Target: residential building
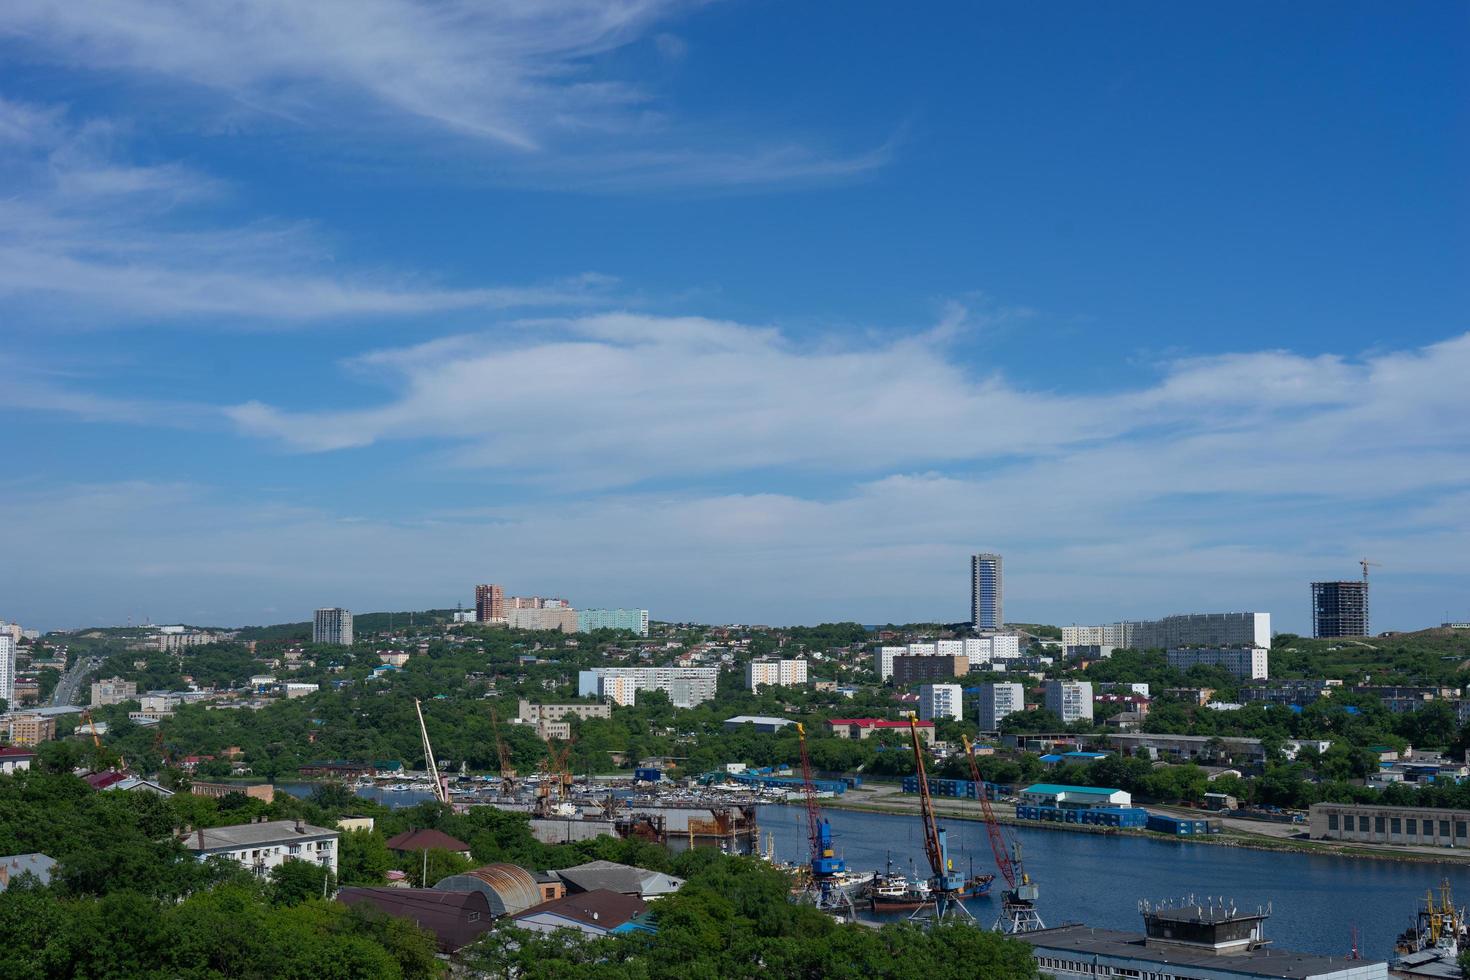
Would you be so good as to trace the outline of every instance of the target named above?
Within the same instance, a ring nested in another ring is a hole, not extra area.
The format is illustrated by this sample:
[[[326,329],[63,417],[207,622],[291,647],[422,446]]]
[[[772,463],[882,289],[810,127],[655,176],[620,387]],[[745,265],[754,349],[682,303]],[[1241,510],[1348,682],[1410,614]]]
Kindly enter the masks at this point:
[[[978,721],[981,732],[999,732],[1001,719],[1013,713],[1025,710],[1024,688],[1022,684],[1011,682],[987,683],[979,685],[979,702]]]
[[[602,676],[597,679],[596,696],[604,701],[621,706],[631,706],[635,705],[638,682],[632,677],[618,675],[616,676]]]
[[[649,631],[649,613],[647,609],[619,608],[615,609],[586,609],[578,611],[579,632],[589,632],[598,629],[628,630],[640,636],[647,636]]]
[[[511,596],[504,599],[505,610],[518,609],[568,609],[572,608],[569,600],[562,598],[549,598],[537,596]]]
[[[29,770],[38,753],[29,749],[16,746],[0,747],[0,774],[9,776],[18,771]]]
[[[1245,680],[1263,680],[1268,678],[1268,662],[1269,652],[1265,647],[1173,647],[1166,652],[1170,668],[1186,671],[1195,666],[1205,665],[1223,668],[1233,676]]]
[[[319,684],[312,682],[286,682],[283,686],[284,695],[289,699],[300,698],[317,692],[319,689]]]
[[[0,698],[3,698],[8,708],[15,705],[15,690],[16,656],[17,645],[13,635],[8,632],[0,632]]]
[[[608,696],[599,692],[599,681],[604,678],[630,678],[636,691],[664,690],[675,707],[690,708],[711,699],[715,696],[719,667],[605,667],[579,671],[579,696]],[[619,705],[626,702],[614,699]]]
[[[888,680],[893,674],[893,659],[908,653],[908,647],[902,646],[883,645],[874,654],[875,661],[874,669],[880,683]]]
[[[1062,626],[1063,647],[1099,645],[1122,649],[1164,649],[1189,646],[1251,646],[1269,648],[1271,643],[1270,613],[1238,612],[1170,615],[1157,620],[1125,621],[1099,626]]]
[[[534,725],[546,720],[561,720],[569,716],[584,720],[590,718],[611,718],[611,706],[605,703],[579,703],[537,704],[525,699],[520,699],[518,703],[518,721]]]
[[[1044,686],[1044,707],[1058,716],[1065,725],[1080,720],[1092,721],[1093,716],[1093,696],[1092,683],[1083,681],[1047,680]]]
[[[919,718],[932,721],[938,719],[961,720],[963,711],[961,686],[957,684],[924,684],[919,687]],[[954,658],[962,661],[964,657]]]
[[[1310,835],[1312,839],[1343,840],[1375,843],[1441,847],[1462,849],[1470,845],[1470,811],[1437,808],[1384,806],[1365,804],[1317,803],[1310,807]]]
[[[781,659],[779,660],[756,660],[749,663],[746,668],[746,687],[753,692],[757,692],[761,686],[795,686],[807,684],[807,661],[803,659]]]
[[[118,704],[128,700],[136,699],[138,694],[137,683],[117,677],[92,682],[91,687],[91,698],[90,705],[94,707]]]
[[[11,718],[9,724],[9,737],[12,744],[19,746],[36,746],[43,742],[51,741],[56,738],[56,717],[37,713],[29,713]]]
[[[260,877],[265,877],[274,868],[291,859],[308,861],[329,869],[333,874],[337,873],[339,832],[306,824],[299,820],[276,820],[194,830],[183,840],[184,846],[195,853],[201,861],[213,856],[221,856],[234,860]]]
[[[507,608],[507,619],[508,626],[516,629],[550,631],[555,629],[565,633],[573,633],[579,630],[578,611],[564,607],[541,605],[543,606]]]
[[[982,553],[971,556],[971,620],[975,630],[998,630],[1004,627],[1002,558],[999,554]]]
[[[1072,644],[1064,647],[1064,657],[1070,660],[1078,660],[1091,662],[1109,658],[1116,648],[1102,644]]]
[[[470,858],[470,846],[463,842],[439,830],[427,828],[419,828],[405,831],[387,840],[384,844],[390,852],[402,856],[433,850],[441,850],[456,854],[466,858]]]
[[[985,636],[965,639],[962,643],[962,651],[968,659],[972,669],[996,660],[1011,660],[1021,657],[1020,636],[1015,634],[991,634]]]
[[[864,740],[876,733],[890,732],[899,734],[906,740],[909,736],[910,721],[904,720],[890,720],[867,718],[855,719],[831,719],[828,723],[830,732],[834,737]],[[920,738],[928,744],[932,745],[935,739],[933,721],[923,720],[915,722]]]
[[[49,885],[56,861],[43,853],[34,853],[0,856],[0,891],[7,889],[12,882],[24,875],[28,874],[34,877],[39,885],[44,886]]]
[[[482,584],[475,587],[475,609],[476,619],[481,623],[500,622],[505,621],[505,600],[502,586],[495,584]]]
[[[1261,702],[1273,704],[1305,706],[1329,695],[1340,682],[1331,682],[1325,679],[1283,679],[1260,685],[1242,685],[1238,694],[1242,702]]]
[[[1388,980],[1387,962],[1334,956],[1321,956],[1282,949],[1264,942],[1264,921],[1270,913],[1266,909],[1238,910],[1232,905],[1203,900],[1176,905],[1141,905],[1146,930],[1143,934],[1072,924],[1016,934],[1013,938],[1030,945],[1040,974],[1058,980],[1096,980],[1101,977],[1164,978],[1182,980]]]
[[[336,607],[317,609],[314,614],[313,643],[348,646],[353,645],[353,617],[349,610]]]
[[[1313,636],[1319,638],[1369,636],[1369,604],[1368,581],[1350,581],[1311,582]]]
[[[937,655],[919,656],[904,655],[894,658],[892,675],[895,686],[901,687],[921,681],[952,679],[966,675],[970,668],[970,661],[964,654],[950,656]]]

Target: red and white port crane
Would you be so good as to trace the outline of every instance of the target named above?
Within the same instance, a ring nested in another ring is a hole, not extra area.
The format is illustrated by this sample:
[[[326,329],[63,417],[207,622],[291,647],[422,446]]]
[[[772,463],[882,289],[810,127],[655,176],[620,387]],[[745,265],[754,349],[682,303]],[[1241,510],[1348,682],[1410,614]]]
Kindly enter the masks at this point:
[[[1035,908],[1040,891],[1024,869],[1020,842],[1012,838],[1008,840],[997,819],[987,793],[985,782],[981,777],[973,745],[966,735],[962,739],[984,820],[987,835],[998,869],[1008,885],[1003,894],[1002,911],[995,926],[998,930],[1009,933],[1035,931],[1045,927]]]

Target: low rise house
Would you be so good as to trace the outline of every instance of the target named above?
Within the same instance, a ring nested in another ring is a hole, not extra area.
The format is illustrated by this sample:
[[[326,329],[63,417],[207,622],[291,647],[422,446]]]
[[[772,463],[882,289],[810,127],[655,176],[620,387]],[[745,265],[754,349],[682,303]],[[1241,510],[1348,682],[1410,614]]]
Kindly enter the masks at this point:
[[[836,737],[864,740],[876,733],[895,732],[908,737],[910,721],[904,720],[890,720],[867,718],[855,719],[831,719],[828,723],[831,734]],[[916,721],[919,737],[929,745],[934,743],[934,721]]]
[[[470,857],[470,846],[436,829],[413,829],[399,834],[387,840],[386,845],[389,850],[399,855],[414,854],[430,850],[442,850]]]
[[[0,747],[0,774],[11,775],[18,771],[29,770],[36,757],[36,752],[28,748],[13,746]]]
[[[225,857],[235,861],[263,878],[274,868],[291,859],[308,861],[329,869],[334,875],[337,871],[339,831],[309,825],[299,820],[262,821],[214,828],[202,828],[192,832],[183,840],[184,846],[195,853],[201,861],[214,856]]]
[[[654,926],[644,917],[649,907],[640,899],[607,890],[598,890],[582,893],[570,894],[534,907],[513,917],[514,925],[524,929],[551,934],[560,929],[572,929],[591,937],[599,937],[636,931],[655,932]]]

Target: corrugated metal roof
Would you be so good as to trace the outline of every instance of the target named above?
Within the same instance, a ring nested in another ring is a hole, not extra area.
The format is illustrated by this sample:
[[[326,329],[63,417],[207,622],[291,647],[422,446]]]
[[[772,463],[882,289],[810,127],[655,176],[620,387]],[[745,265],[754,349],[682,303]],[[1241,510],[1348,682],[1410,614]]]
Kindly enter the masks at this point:
[[[540,903],[542,899],[541,892],[533,875],[521,867],[507,863],[496,863],[442,879],[433,886],[435,890],[455,892],[480,892],[486,895],[492,915],[498,917],[517,914]]]

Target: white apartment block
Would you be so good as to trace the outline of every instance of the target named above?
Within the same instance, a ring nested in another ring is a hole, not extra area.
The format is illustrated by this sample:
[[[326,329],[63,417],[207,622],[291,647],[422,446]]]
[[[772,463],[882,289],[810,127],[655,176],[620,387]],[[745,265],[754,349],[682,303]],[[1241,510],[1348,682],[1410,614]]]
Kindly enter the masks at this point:
[[[909,643],[906,649],[906,655],[913,656],[937,656],[939,651],[938,643]]]
[[[579,630],[580,624],[578,613],[572,609],[547,605],[542,607],[521,608],[507,607],[507,625],[514,629],[551,631],[556,630],[567,633],[574,633]]]
[[[1013,634],[996,634],[973,638],[968,638],[963,641],[963,653],[969,659],[971,670],[995,660],[1018,659],[1021,655],[1020,636]]]
[[[988,683],[980,685],[978,719],[980,730],[984,732],[999,731],[1001,720],[1008,715],[1025,710],[1025,697],[1023,684],[1005,681],[1004,683]]]
[[[346,609],[333,607],[317,609],[314,614],[313,633],[313,643],[324,644],[350,646],[354,643],[352,613]]]
[[[1239,612],[1233,613],[1182,614],[1151,621],[1126,621],[1098,626],[1071,626],[1062,628],[1064,646],[1106,646],[1134,649],[1164,649],[1189,646],[1224,647],[1250,646],[1269,648],[1271,643],[1270,613]]]
[[[579,696],[610,696],[598,691],[602,678],[629,678],[637,691],[664,690],[676,707],[689,708],[714,698],[720,668],[710,667],[606,667],[579,671]],[[616,704],[633,703],[614,699]]]
[[[118,704],[128,700],[136,699],[138,695],[137,684],[117,677],[96,681],[91,684],[91,696],[90,705],[94,707]]]
[[[793,686],[807,684],[807,661],[803,659],[782,659],[780,660],[758,660],[750,662],[746,668],[746,686],[752,693],[757,692],[761,686]]]
[[[1048,680],[1045,684],[1045,708],[1059,716],[1065,725],[1080,720],[1093,720],[1093,691],[1091,682]]]
[[[962,688],[956,684],[924,684],[919,687],[919,719],[932,721],[940,719],[960,720],[962,716]]]
[[[892,677],[893,669],[893,661],[896,656],[908,655],[908,648],[903,646],[882,646],[875,653],[875,672],[880,683],[886,681]]]
[[[307,861],[328,869],[335,875],[338,870],[338,850],[339,832],[305,824],[301,821],[277,820],[195,830],[184,842],[186,847],[197,855],[200,861],[216,856],[232,859],[259,877],[266,877],[271,870],[291,859]]]
[[[16,659],[16,642],[11,633],[0,633],[0,698],[4,699],[9,709],[14,710],[15,695],[14,690]]]
[[[944,656],[960,656],[965,655],[965,645],[963,640],[938,640],[933,645],[935,649],[935,655]]]
[[[624,676],[598,677],[596,694],[602,700],[626,707],[632,706],[636,703],[637,683],[633,678]]]
[[[1169,667],[1184,671],[1200,665],[1221,667],[1237,678],[1248,680],[1267,679],[1269,652],[1265,647],[1190,647],[1170,648],[1167,652]]]

